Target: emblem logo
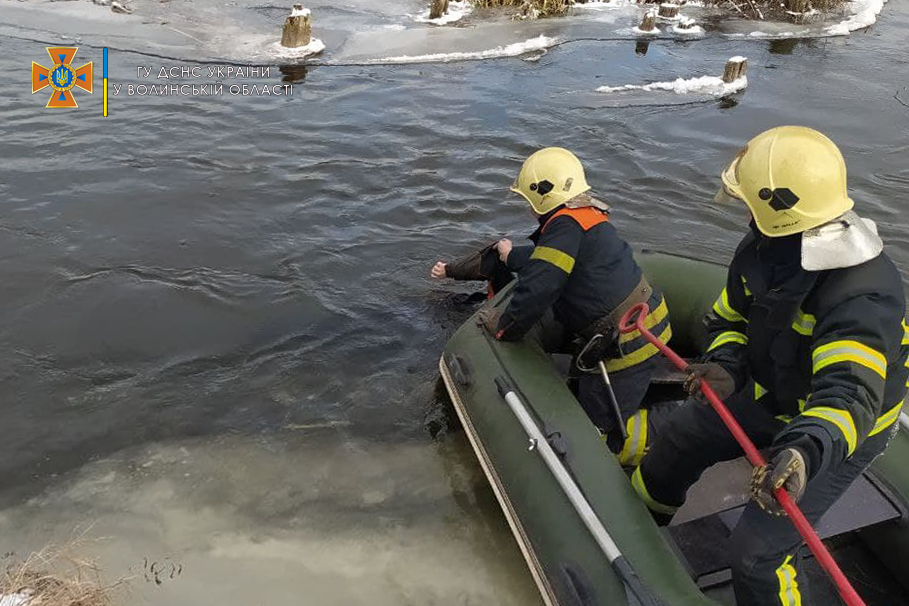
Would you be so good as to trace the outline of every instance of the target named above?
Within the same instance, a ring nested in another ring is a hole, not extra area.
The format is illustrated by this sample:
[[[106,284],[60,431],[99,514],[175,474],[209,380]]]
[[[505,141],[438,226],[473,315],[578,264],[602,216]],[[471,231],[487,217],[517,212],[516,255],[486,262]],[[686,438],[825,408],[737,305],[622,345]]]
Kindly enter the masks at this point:
[[[769,201],[769,204],[773,210],[780,211],[789,209],[795,206],[800,199],[794,192],[787,188],[779,188],[772,190],[768,188],[762,188],[759,192],[759,196],[762,200]]]
[[[80,88],[92,94],[93,66],[92,61],[74,70],[71,64],[78,48],[68,47],[46,47],[53,62],[53,68],[49,69],[35,62],[32,63],[32,94],[49,87],[53,89],[47,108],[73,108],[78,107],[72,92],[74,88]]]

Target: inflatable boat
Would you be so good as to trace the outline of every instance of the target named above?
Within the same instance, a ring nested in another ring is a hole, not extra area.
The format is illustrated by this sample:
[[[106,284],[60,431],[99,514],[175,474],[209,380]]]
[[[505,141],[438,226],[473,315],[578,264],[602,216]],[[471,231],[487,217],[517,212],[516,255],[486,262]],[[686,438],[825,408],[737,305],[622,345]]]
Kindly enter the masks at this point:
[[[650,603],[677,606],[733,605],[728,540],[747,500],[748,465],[743,459],[715,466],[690,490],[688,500],[669,527],[658,527],[630,485],[629,471],[620,465],[576,401],[554,359],[530,342],[507,343],[494,340],[473,316],[449,340],[439,364],[450,398],[547,606],[619,606]],[[817,530],[868,606],[909,604],[909,435],[906,416],[887,450],[819,522]],[[670,310],[674,335],[670,345],[684,357],[696,358],[708,344],[702,320],[725,283],[725,266],[663,253],[643,252],[637,258],[650,282],[662,288]],[[805,548],[805,569],[817,604],[838,604],[839,598]],[[649,403],[683,398],[679,377],[667,373],[652,384],[647,396]],[[502,290],[488,304],[498,306],[507,305],[509,289]]]

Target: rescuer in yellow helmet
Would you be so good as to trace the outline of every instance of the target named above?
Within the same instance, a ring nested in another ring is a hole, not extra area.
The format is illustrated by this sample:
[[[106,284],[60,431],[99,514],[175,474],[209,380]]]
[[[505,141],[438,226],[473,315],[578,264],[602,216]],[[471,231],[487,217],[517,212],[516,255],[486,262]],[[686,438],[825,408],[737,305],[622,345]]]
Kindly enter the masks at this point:
[[[796,553],[802,540],[771,494],[774,487],[784,486],[811,522],[816,522],[886,446],[895,429],[906,392],[909,335],[904,318],[906,305],[900,274],[883,250],[874,223],[855,214],[847,189],[846,166],[838,147],[823,134],[806,127],[784,126],[764,132],[747,143],[724,172],[717,200],[743,201],[752,213],[751,232],[742,240],[730,264],[726,285],[706,319],[711,340],[703,364],[693,365],[688,388],[695,395],[700,379],[708,380],[758,447],[769,451],[768,465],[754,470],[750,489],[752,497],[732,535],[733,583],[737,606],[762,606],[810,603]],[[686,491],[711,464],[741,456],[741,450],[712,408],[690,400],[670,416],[653,448],[632,476],[633,487],[656,515],[667,520],[685,500]]]
[[[622,313],[637,302],[647,301],[653,311],[653,332],[666,340],[671,336],[668,311],[663,295],[650,286],[632,255],[632,251],[609,220],[609,206],[591,196],[581,161],[566,148],[548,147],[528,156],[511,188],[528,202],[539,223],[527,246],[514,246],[507,238],[494,245],[500,262],[518,277],[509,304],[499,313],[503,306],[486,310],[486,325],[499,340],[519,340],[534,327],[545,350],[577,353],[577,367],[586,371],[579,376],[577,388],[579,402],[624,464],[637,464],[645,452],[649,411],[639,409],[655,366],[655,350],[638,334],[619,336],[616,327]],[[433,277],[460,277],[463,267],[438,262],[432,272]],[[599,364],[602,359],[618,405],[613,404]]]

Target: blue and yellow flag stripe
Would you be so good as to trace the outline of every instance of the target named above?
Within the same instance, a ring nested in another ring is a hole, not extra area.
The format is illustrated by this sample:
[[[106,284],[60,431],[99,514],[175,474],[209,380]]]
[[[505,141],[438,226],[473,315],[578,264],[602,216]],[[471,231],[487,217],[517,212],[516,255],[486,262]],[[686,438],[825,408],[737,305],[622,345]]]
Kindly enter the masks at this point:
[[[108,117],[108,48],[103,48],[103,116]]]

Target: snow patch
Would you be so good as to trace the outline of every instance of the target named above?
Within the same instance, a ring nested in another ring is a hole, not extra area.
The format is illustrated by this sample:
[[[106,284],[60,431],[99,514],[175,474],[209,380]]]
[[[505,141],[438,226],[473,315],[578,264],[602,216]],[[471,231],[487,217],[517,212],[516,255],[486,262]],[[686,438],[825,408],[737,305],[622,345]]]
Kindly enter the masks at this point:
[[[726,34],[726,37],[733,38],[745,38],[747,37],[759,39],[775,39],[799,37],[811,34],[810,30],[791,31],[786,31],[774,33],[770,33],[759,31],[754,31],[747,34],[741,33]]]
[[[31,597],[30,593],[24,591],[17,593],[4,595],[0,593],[0,606],[26,606]]]
[[[679,22],[672,26],[672,32],[680,35],[697,36],[701,36],[705,34],[705,30],[701,27],[695,24],[695,20],[689,17],[680,14]]]
[[[325,50],[325,45],[319,38],[311,38],[310,43],[301,47],[291,48],[283,46],[279,43],[272,44],[273,54],[279,58],[286,59],[300,59],[312,55],[318,54]]]
[[[437,19],[429,19],[430,10],[427,10],[421,14],[413,17],[414,21],[422,23],[427,23],[435,25],[444,25],[456,22],[469,14],[473,11],[472,3],[468,0],[460,1],[454,0],[449,3],[448,12]]]
[[[826,28],[825,33],[831,36],[845,36],[856,30],[867,28],[875,23],[887,0],[854,0],[851,3],[851,8],[853,12],[853,16],[839,23]]]
[[[672,26],[672,32],[679,35],[688,36],[702,36],[706,34],[705,30],[701,27],[696,25],[691,27],[685,28],[681,28],[677,25]]]
[[[369,63],[392,64],[445,62],[488,59],[519,56],[529,52],[547,49],[556,43],[557,39],[541,35],[525,41],[497,47],[483,51],[443,53],[411,56],[407,55],[388,57],[370,60]]]
[[[615,93],[639,90],[647,92],[658,91],[666,91],[681,95],[686,94],[698,93],[718,97],[725,96],[740,91],[747,87],[747,77],[744,76],[730,83],[725,83],[720,77],[710,76],[687,78],[680,78],[670,82],[659,82],[643,85],[636,85],[628,84],[614,87],[604,86],[597,88],[595,92],[608,93]]]
[[[633,0],[614,0],[610,1],[594,1],[581,4],[576,2],[573,6],[573,8],[580,9],[593,9],[597,10],[621,8],[631,6],[637,6],[637,2]]]
[[[311,15],[310,9],[306,8],[299,8],[301,9],[293,8],[290,17],[307,17]]]

